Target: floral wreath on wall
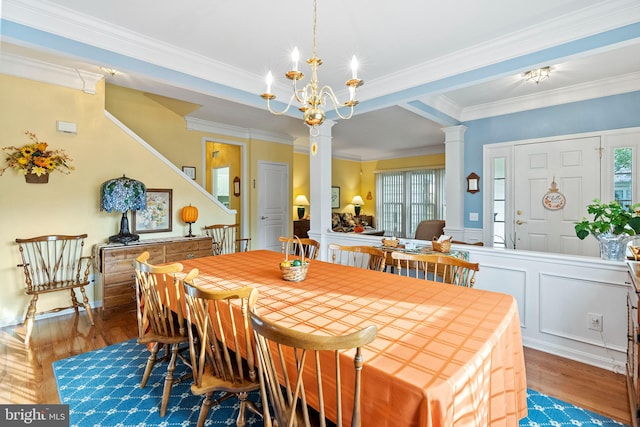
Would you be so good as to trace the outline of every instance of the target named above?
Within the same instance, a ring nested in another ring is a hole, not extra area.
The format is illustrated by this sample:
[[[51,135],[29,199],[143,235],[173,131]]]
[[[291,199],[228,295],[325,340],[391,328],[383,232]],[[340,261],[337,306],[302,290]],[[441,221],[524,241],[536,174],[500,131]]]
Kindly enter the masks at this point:
[[[7,165],[0,170],[0,176],[9,168],[13,168],[22,175],[33,174],[38,176],[47,175],[53,171],[57,171],[66,174],[75,169],[70,163],[71,159],[62,149],[54,150],[50,150],[46,142],[38,140],[37,135],[27,130],[25,133],[33,142],[21,147],[12,146],[4,147],[1,149],[8,152],[6,159]]]

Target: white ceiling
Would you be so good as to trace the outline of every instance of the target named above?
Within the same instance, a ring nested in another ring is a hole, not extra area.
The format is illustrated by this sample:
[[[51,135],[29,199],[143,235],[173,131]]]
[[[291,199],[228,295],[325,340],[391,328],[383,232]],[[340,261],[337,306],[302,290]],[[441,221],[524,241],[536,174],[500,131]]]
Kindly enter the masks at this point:
[[[332,130],[334,155],[363,160],[444,151],[442,128],[470,120],[640,89],[640,2],[636,0],[540,0],[533,2],[502,0],[402,1],[318,0],[317,52],[323,63],[319,70],[320,85],[330,84],[342,100],[347,97],[344,83],[350,76],[349,61],[355,53],[361,65],[359,76],[366,81],[357,93],[360,103],[352,120],[338,120]],[[258,95],[265,90],[264,77],[270,68],[278,81],[273,88],[279,100],[287,100],[291,89],[283,75],[291,66],[288,53],[297,45],[303,59],[312,56],[312,0],[240,1],[189,0],[180,2],[151,0],[90,2],[85,0],[2,0],[2,52],[94,72],[102,66],[117,68],[122,74],[106,77],[108,82],[202,105],[188,116],[192,118],[280,135],[292,140],[309,135],[295,107],[289,117],[275,116],[265,111],[264,101]],[[551,66],[551,77],[538,85],[523,82],[522,72],[540,66]]]

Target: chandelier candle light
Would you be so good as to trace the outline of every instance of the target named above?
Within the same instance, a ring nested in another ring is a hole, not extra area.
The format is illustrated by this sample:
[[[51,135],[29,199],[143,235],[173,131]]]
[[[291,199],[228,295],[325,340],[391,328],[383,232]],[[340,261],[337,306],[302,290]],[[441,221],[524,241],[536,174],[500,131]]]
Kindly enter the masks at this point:
[[[314,136],[318,134],[317,127],[323,123],[326,117],[324,108],[329,98],[337,115],[343,119],[352,118],[354,107],[359,102],[355,99],[356,88],[363,85],[363,81],[357,77],[358,61],[354,55],[351,62],[352,77],[346,83],[349,89],[349,100],[341,104],[330,86],[319,87],[317,72],[322,60],[316,56],[316,20],[317,16],[316,9],[316,0],[313,1],[313,56],[305,61],[311,66],[311,79],[305,86],[299,89],[296,83],[304,77],[303,73],[298,70],[299,54],[297,47],[292,52],[293,69],[284,75],[293,82],[293,93],[284,111],[276,112],[271,108],[270,101],[277,97],[272,93],[273,76],[270,70],[266,76],[267,90],[260,96],[267,101],[267,109],[272,113],[278,115],[286,114],[295,99],[299,105],[298,109],[303,113],[303,120],[311,129]],[[344,115],[338,110],[343,107],[349,108],[348,114]]]

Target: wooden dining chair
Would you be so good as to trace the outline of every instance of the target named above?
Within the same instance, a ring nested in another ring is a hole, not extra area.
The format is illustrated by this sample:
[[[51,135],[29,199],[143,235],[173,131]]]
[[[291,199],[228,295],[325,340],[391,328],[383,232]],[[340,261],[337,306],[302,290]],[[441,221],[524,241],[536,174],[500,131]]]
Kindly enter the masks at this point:
[[[198,287],[195,281],[199,270],[194,269],[185,278],[183,284],[190,341],[190,355],[194,378],[191,390],[194,395],[204,395],[197,423],[198,427],[204,426],[211,407],[231,397],[238,398],[240,405],[236,425],[242,427],[246,425],[246,411],[248,410],[262,417],[262,413],[253,402],[248,399],[248,393],[260,388],[255,363],[254,348],[248,314],[258,297],[258,290],[251,287],[244,287],[231,290],[215,290]],[[225,392],[218,400],[213,400],[214,392]]]
[[[436,254],[419,254],[394,251],[391,255],[398,275],[420,278],[466,287],[473,287],[475,283],[475,275],[479,268],[479,264],[466,261],[452,256]]]
[[[380,271],[384,271],[386,263],[386,254],[380,249],[370,246],[345,246],[332,243],[328,245],[329,255],[331,262],[338,264],[352,266],[359,268]]]
[[[136,303],[137,309],[138,343],[145,344],[150,349],[150,353],[141,382],[139,387],[144,388],[157,361],[160,348],[166,346],[167,356],[161,360],[169,360],[166,373],[162,398],[160,408],[160,417],[165,416],[173,384],[182,381],[184,377],[174,381],[174,375],[178,358],[190,366],[189,360],[180,353],[185,350],[189,341],[189,337],[186,330],[186,322],[180,304],[174,312],[170,307],[170,294],[178,296],[179,284],[176,274],[183,270],[182,264],[176,263],[155,266],[148,263],[149,252],[145,251],[134,262],[136,282]],[[179,348],[182,343],[184,348]]]
[[[24,239],[16,239],[22,262],[17,266],[23,268],[25,283],[25,293],[31,297],[25,318],[25,324],[26,330],[24,344],[28,345],[30,340],[36,315],[48,312],[55,312],[74,307],[77,316],[79,312],[79,307],[84,307],[91,325],[94,325],[91,307],[84,287],[90,285],[89,276],[92,270],[92,256],[83,256],[84,241],[88,234],[67,236],[63,235],[48,235]],[[38,313],[36,305],[40,294],[50,293],[60,291],[70,291],[71,305],[66,307],[60,307]],[[82,298],[82,304],[78,301],[75,290],[76,288],[80,290]]]
[[[299,238],[300,243],[304,252],[304,257],[308,259],[317,259],[320,249],[320,243],[314,239],[306,238]],[[280,236],[279,240],[281,243],[281,252],[284,254],[287,250],[288,245],[289,255],[294,255],[301,256],[300,250],[300,245],[297,244],[297,239],[293,239],[291,242],[291,238],[287,237]]]
[[[362,347],[372,342],[377,337],[377,327],[372,325],[350,334],[339,336],[330,336],[307,333],[291,329],[264,319],[252,311],[250,316],[255,338],[265,427],[320,426],[325,426],[327,415],[337,427],[343,426],[344,420],[352,419],[350,425],[354,427],[361,427],[361,374],[363,363]],[[340,363],[340,351],[355,349],[350,363],[346,365]],[[343,413],[347,404],[351,404],[348,413]],[[310,411],[308,403],[315,409]]]
[[[203,227],[204,228],[206,235],[212,238],[212,247],[213,255],[229,254],[239,252],[245,252],[249,250],[250,238],[239,238],[240,230],[240,224],[216,224]]]

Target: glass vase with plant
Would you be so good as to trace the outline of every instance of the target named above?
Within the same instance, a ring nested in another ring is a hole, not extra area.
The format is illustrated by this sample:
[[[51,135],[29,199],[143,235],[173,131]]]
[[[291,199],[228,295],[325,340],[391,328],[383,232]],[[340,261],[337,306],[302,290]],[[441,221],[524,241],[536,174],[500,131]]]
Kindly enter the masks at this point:
[[[577,237],[583,241],[590,233],[597,239],[600,245],[601,257],[608,260],[624,260],[626,252],[626,245],[635,235],[640,234],[640,203],[625,207],[621,205],[618,201],[613,201],[608,203],[602,202],[598,199],[594,199],[592,203],[587,206],[587,212],[593,216],[593,219],[584,218],[575,224],[575,229]]]

